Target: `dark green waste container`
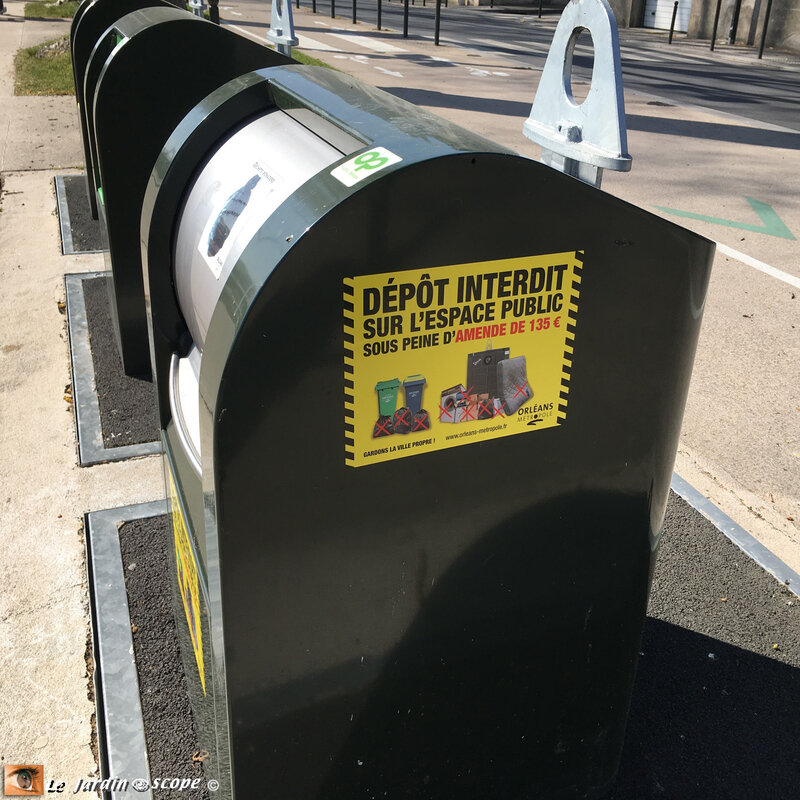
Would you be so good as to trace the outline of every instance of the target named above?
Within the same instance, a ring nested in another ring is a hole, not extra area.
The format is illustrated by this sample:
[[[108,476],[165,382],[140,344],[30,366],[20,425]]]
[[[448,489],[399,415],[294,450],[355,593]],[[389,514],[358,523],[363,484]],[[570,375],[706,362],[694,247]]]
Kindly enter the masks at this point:
[[[396,379],[390,379],[392,380],[380,381],[376,384],[375,389],[378,395],[379,413],[382,416],[392,416],[397,408],[397,403],[398,391],[401,384],[400,380]]]
[[[621,752],[655,550],[659,541],[713,253],[713,243],[659,217],[516,154],[338,72],[288,65],[249,73],[219,87],[184,118],[161,151],[144,197],[141,236],[153,361],[175,525],[176,600],[186,667],[208,775],[221,781],[218,797],[278,796],[290,800],[598,798],[611,786]],[[399,376],[424,376],[429,395],[427,428],[374,439],[376,390],[386,416],[396,411]],[[520,367],[492,382],[475,360],[497,350]],[[260,175],[221,238],[212,235],[230,198]],[[456,386],[463,404],[450,422],[436,401]]]

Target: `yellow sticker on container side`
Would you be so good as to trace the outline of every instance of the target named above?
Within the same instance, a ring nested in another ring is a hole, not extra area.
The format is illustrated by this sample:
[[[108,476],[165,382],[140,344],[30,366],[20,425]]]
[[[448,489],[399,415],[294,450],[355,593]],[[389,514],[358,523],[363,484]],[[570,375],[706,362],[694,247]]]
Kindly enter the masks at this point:
[[[584,254],[577,251],[345,278],[344,285],[345,461],[356,467],[558,426],[565,423]]]
[[[200,596],[198,572],[187,528],[172,475],[168,469],[169,492],[176,559],[177,577],[203,693],[206,694],[200,609]]]

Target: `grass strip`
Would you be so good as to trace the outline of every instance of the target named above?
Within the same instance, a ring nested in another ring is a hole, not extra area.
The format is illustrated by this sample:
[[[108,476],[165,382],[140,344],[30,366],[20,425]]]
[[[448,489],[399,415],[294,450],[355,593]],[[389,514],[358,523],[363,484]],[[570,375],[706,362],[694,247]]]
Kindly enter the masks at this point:
[[[74,94],[73,76],[70,52],[66,46],[67,36],[17,51],[14,62],[15,68],[15,94],[43,96],[50,95],[67,95]],[[334,66],[306,54],[294,48],[291,55],[303,65],[322,67],[338,71]]]
[[[306,65],[323,67],[337,71],[335,67],[321,60],[308,55],[294,48],[292,50],[292,57],[300,63]]]
[[[19,50],[14,57],[15,77],[15,95],[67,95],[74,94],[74,85],[70,51],[59,46],[68,36],[48,42]]]
[[[24,11],[24,17],[29,19],[34,18],[72,18],[79,4],[76,0],[65,0],[65,2],[59,3],[46,2],[45,0],[34,0],[25,4]]]

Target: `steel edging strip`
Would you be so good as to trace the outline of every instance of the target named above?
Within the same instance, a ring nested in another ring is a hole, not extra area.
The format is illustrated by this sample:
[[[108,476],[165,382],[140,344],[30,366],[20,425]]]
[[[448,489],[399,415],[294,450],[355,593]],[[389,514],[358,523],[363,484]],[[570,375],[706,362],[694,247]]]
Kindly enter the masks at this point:
[[[91,582],[92,614],[97,662],[95,680],[100,694],[97,712],[102,715],[103,747],[108,774],[103,777],[124,780],[144,779],[149,782],[150,776],[127,596],[119,538],[119,528],[122,523],[167,514],[166,500],[146,503],[88,513],[86,519],[88,569]],[[131,788],[126,791],[110,790],[109,795],[112,799],[135,796],[152,800],[152,793],[135,791]]]
[[[68,324],[72,362],[73,396],[78,434],[79,464],[85,466],[162,453],[161,443],[156,441],[110,448],[104,447],[98,399],[94,386],[94,369],[91,353],[83,292],[83,280],[106,276],[107,272],[69,273],[65,278]]]
[[[792,592],[800,598],[800,575],[787,565],[695,488],[677,474],[673,473],[671,487],[673,491],[715,526],[747,555]]]

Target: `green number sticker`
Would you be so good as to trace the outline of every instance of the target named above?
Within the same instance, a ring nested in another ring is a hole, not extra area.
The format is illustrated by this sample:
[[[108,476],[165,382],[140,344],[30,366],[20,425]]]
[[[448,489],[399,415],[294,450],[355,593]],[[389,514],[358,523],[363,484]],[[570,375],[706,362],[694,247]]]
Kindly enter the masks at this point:
[[[370,152],[362,154],[354,159],[354,163],[356,164],[355,171],[366,169],[370,170],[377,169],[386,165],[388,161],[388,157],[382,155],[377,151],[370,151]]]
[[[402,158],[382,147],[376,147],[359,155],[340,165],[331,171],[331,175],[348,187],[353,185],[379,170],[402,161]]]

